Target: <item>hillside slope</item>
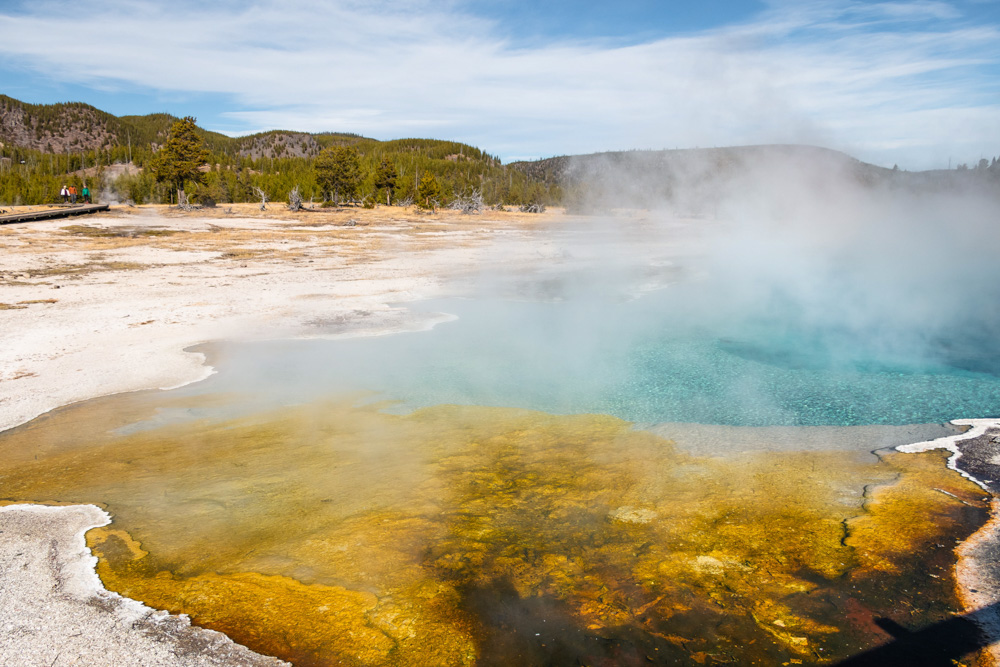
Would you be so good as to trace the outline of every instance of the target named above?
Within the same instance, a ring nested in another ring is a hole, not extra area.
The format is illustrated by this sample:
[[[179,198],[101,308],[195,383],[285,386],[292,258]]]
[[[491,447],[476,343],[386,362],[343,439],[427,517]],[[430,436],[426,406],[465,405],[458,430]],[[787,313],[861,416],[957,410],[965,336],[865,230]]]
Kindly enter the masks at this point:
[[[353,199],[358,202],[413,201],[422,175],[433,175],[442,190],[438,204],[446,206],[463,197],[489,205],[555,204],[560,198],[559,188],[542,184],[524,173],[502,165],[499,159],[475,147],[454,141],[413,138],[381,141],[349,133],[326,132],[314,133],[274,130],[236,138],[198,128],[197,132],[210,153],[201,178],[186,187],[195,202],[237,203],[258,200],[263,192],[269,201],[285,200],[295,188],[305,200],[322,201],[328,197],[315,178],[314,159],[323,149],[337,145],[350,145],[358,151],[362,183]],[[171,126],[179,119],[166,113],[117,117],[83,103],[33,105],[0,95],[0,173],[0,204],[35,204],[56,202],[61,185],[100,187],[102,201],[131,201],[137,203],[171,203],[173,194],[145,168],[168,136]],[[393,193],[376,192],[375,174],[385,161],[397,171]]]
[[[841,152],[814,146],[777,144],[718,148],[612,152],[550,158],[533,162],[515,162],[510,166],[547,185],[564,189],[568,206],[581,210],[636,206],[653,207],[664,205],[696,212],[738,190],[754,189],[779,196],[790,195],[792,182],[818,193],[836,184],[869,188],[879,186],[908,188],[919,191],[975,187],[988,187],[1000,193],[1000,161],[984,162],[972,169],[907,172],[865,163]]]
[[[164,141],[177,117],[164,113],[117,117],[85,103],[75,102],[41,105],[29,104],[0,94],[0,144],[52,154],[106,150],[116,146],[158,146]],[[313,134],[275,130],[239,137],[233,137],[199,128],[199,134],[210,150],[253,159],[266,158],[315,156],[322,148],[337,143],[354,143],[365,138],[353,134],[331,133]]]

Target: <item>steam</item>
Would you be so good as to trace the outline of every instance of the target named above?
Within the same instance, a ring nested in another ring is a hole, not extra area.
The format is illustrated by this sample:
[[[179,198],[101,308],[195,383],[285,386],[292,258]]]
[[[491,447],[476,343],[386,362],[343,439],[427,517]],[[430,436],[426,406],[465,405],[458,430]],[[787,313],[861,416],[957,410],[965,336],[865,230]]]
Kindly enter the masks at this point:
[[[637,422],[691,422],[727,425],[839,425],[932,423],[1000,414],[1000,238],[996,228],[1000,196],[991,172],[956,181],[951,175],[910,175],[872,168],[832,151],[787,147],[639,155],[638,161],[592,156],[566,166],[567,186],[593,214],[546,218],[529,241],[511,236],[516,247],[493,246],[493,266],[453,287],[461,297],[408,305],[412,309],[457,316],[430,331],[366,339],[273,343],[235,349],[219,374],[193,390],[226,392],[259,386],[291,403],[329,392],[371,391],[380,399],[399,400],[399,411],[445,403],[527,408],[556,413],[606,413]]]
[[[618,202],[639,201],[661,225],[696,215],[703,234],[705,253],[692,267],[707,277],[699,286],[686,288],[686,298],[674,314],[693,326],[712,326],[722,334],[745,338],[767,328],[770,335],[807,335],[834,360],[865,357],[884,360],[957,362],[970,354],[987,364],[1000,328],[1000,264],[991,260],[1000,248],[1000,174],[970,174],[963,184],[945,171],[934,178],[877,169],[830,151],[800,147],[756,148],[633,154],[631,159],[585,159],[568,169],[584,207],[607,211]]]
[[[560,377],[564,401],[535,405],[544,409],[604,410],[636,421],[665,419],[730,424],[898,424],[1000,414],[1000,264],[992,260],[1000,250],[1000,178],[993,172],[909,174],[866,165],[837,152],[805,147],[777,146],[585,156],[567,160],[562,175],[574,210],[590,214],[565,221],[542,236],[559,251],[541,275],[483,276],[480,293],[506,289],[507,298],[548,298],[559,301],[556,321],[522,312],[514,324],[494,322],[491,330],[512,332],[500,352],[531,365],[524,386],[543,376]],[[497,387],[486,374],[479,381]]]
[[[1000,283],[1000,266],[988,260],[1000,249],[1000,235],[994,223],[1000,204],[997,191],[984,188],[929,193],[916,189],[864,184],[842,177],[824,178],[809,164],[794,164],[795,173],[755,176],[749,191],[728,199],[725,210],[727,236],[718,240],[711,268],[718,289],[729,295],[726,304],[751,319],[768,318],[813,333],[834,357],[868,355],[875,359],[949,362],[957,347],[968,348],[974,339],[984,342],[999,331],[996,305]],[[966,351],[987,359],[996,347]]]

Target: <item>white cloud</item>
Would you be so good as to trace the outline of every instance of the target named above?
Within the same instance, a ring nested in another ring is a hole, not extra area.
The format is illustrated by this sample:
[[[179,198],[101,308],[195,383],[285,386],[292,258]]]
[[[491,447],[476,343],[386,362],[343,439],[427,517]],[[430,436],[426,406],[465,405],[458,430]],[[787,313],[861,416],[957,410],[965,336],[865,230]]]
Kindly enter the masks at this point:
[[[752,23],[622,47],[579,41],[520,47],[500,37],[498,26],[464,12],[459,3],[296,0],[204,4],[117,0],[92,5],[82,14],[69,3],[33,4],[30,13],[0,13],[0,55],[54,79],[164,91],[218,93],[232,99],[227,127],[346,131],[384,138],[419,135],[466,140],[494,153],[542,155],[638,147],[676,147],[772,142],[812,142],[847,149],[860,157],[914,168],[938,165],[951,154],[972,150],[1000,152],[1000,102],[982,78],[982,69],[1000,64],[1000,32],[996,26],[968,26],[952,4],[940,2],[776,2]]]

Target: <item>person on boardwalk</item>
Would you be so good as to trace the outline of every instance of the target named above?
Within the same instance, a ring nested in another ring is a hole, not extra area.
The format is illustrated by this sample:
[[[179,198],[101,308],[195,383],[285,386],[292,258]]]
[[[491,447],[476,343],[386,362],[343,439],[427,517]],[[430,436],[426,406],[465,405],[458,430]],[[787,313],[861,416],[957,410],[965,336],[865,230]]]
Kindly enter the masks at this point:
[[[90,204],[91,202],[90,192],[88,186],[84,183],[82,190],[82,198],[83,202]]]
[[[69,191],[66,185],[63,185],[60,194],[63,200],[63,203],[67,203],[69,196]]]
[[[69,186],[70,203],[75,204],[77,200],[77,191],[75,186]]]

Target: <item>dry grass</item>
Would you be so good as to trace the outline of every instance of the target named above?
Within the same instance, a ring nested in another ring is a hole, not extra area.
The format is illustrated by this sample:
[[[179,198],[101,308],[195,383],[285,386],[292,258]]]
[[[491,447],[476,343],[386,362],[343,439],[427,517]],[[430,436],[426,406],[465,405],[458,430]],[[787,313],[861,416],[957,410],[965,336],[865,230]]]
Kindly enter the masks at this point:
[[[498,223],[502,225],[535,223],[561,215],[561,209],[552,209],[543,214],[489,211],[479,215],[467,215],[457,211],[439,210],[434,213],[424,212],[414,208],[380,206],[374,209],[367,209],[351,207],[306,210],[295,212],[290,211],[282,204],[270,205],[266,211],[261,211],[258,203],[224,204],[212,209],[202,209],[186,212],[176,208],[159,205],[112,209],[116,213],[121,213],[125,216],[148,214],[151,210],[166,218],[186,218],[195,217],[204,219],[223,220],[238,218],[260,219],[288,223],[295,226],[346,226],[353,219],[356,226],[376,226],[390,224],[420,224],[447,223],[451,228],[455,225],[479,226],[485,224]]]
[[[551,222],[562,213],[535,214],[488,212],[481,215],[464,215],[455,211],[439,211],[433,214],[397,207],[321,209],[293,213],[280,203],[261,211],[258,204],[248,203],[188,212],[165,206],[113,207],[110,216],[84,224],[0,228],[0,245],[6,250],[40,258],[32,267],[19,268],[0,277],[0,286],[37,285],[45,277],[64,276],[73,279],[98,272],[131,271],[159,266],[146,253],[141,261],[114,261],[118,259],[130,259],[130,249],[150,249],[207,253],[199,261],[245,264],[251,262],[269,267],[317,262],[334,258],[337,268],[380,260],[388,253],[419,253],[434,249],[464,247],[481,243],[497,230],[516,231]]]
[[[272,256],[273,252],[269,250],[259,250],[247,249],[236,249],[222,253],[221,258],[228,259],[240,260],[255,259],[265,257]]]
[[[96,227],[84,225],[73,225],[61,228],[64,232],[77,236],[82,236],[90,238],[129,238],[162,237],[185,233],[181,230],[176,230],[160,227],[132,227],[128,226],[106,227]]]
[[[58,299],[51,298],[53,299],[38,299],[18,301],[16,304],[0,303],[0,310],[26,309],[29,305],[42,304],[50,304],[57,303]]]
[[[134,262],[114,261],[108,262],[52,266],[40,269],[34,269],[26,271],[30,277],[71,276],[79,276],[96,272],[115,271],[138,270],[149,268],[151,265]]]

